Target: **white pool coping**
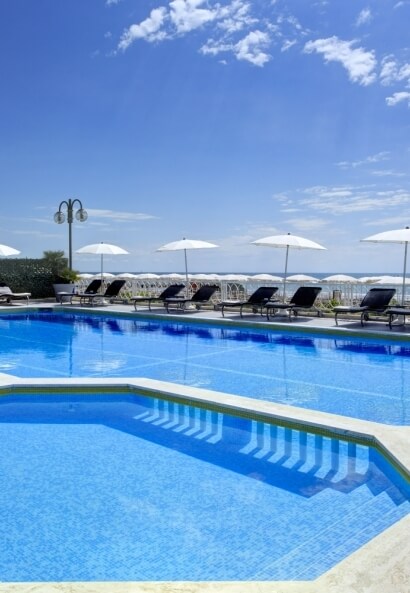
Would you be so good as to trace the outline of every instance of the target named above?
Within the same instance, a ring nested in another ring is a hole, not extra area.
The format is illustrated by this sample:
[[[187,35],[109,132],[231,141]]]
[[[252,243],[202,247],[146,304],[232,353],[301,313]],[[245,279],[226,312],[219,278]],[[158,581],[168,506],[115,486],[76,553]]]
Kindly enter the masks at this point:
[[[265,582],[114,582],[0,583],[0,593],[197,593],[201,592],[244,593],[361,593],[410,593],[410,514],[386,530],[317,579],[313,581]],[[318,429],[330,430],[341,437],[366,438],[385,451],[405,473],[410,474],[410,427],[384,425],[342,416],[217,392],[143,378],[99,379],[92,378],[70,379],[23,379],[0,373],[0,388],[2,392],[23,389],[59,388],[86,389],[102,387],[148,393],[160,395],[223,408],[234,413],[247,413],[260,415],[269,420],[290,422]],[[312,324],[292,322],[292,327],[300,329],[327,328],[345,335],[359,331],[363,335],[375,333],[392,338],[394,333],[377,326],[369,332],[358,330],[357,326],[350,332],[350,326],[337,328],[327,319],[319,318]],[[194,316],[203,321],[216,321],[215,314],[200,312]],[[129,307],[111,306],[107,312],[131,312]],[[165,317],[168,321],[187,318],[179,314]],[[410,338],[408,327],[400,331],[401,338]],[[253,317],[247,325],[259,325]],[[268,326],[277,329],[276,323]],[[93,312],[101,312],[95,306]],[[88,309],[80,308],[85,313]]]

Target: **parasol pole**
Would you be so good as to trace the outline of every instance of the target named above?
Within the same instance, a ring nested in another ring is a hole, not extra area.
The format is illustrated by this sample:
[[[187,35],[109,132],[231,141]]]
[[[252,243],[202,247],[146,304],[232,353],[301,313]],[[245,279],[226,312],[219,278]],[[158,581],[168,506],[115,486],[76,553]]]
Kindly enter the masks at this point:
[[[188,300],[189,296],[189,285],[188,272],[187,255],[187,251],[188,250],[184,249],[185,268],[186,287],[186,297]]]
[[[289,245],[287,245],[286,248],[285,267],[284,281],[283,296],[283,302],[285,302],[286,290],[287,271],[288,265],[288,261]]]
[[[402,301],[401,303],[403,307],[405,304],[405,287],[406,277],[407,257],[408,241],[406,241],[405,244],[404,264],[403,274],[402,293]]]

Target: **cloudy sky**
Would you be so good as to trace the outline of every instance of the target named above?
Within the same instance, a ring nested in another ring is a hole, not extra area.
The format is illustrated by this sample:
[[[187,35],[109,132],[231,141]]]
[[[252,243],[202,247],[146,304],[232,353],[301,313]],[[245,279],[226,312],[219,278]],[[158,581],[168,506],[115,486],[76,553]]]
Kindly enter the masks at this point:
[[[375,233],[410,225],[410,1],[308,0],[3,0],[0,4],[0,196],[0,242],[18,248],[24,257],[41,257],[44,250],[68,249],[68,224],[55,225],[52,217],[63,200],[78,198],[90,215],[87,222],[73,224],[73,249],[99,241],[117,244],[129,250],[130,255],[105,260],[107,271],[181,271],[183,264],[181,253],[156,253],[161,244],[184,237],[213,241],[221,248],[190,253],[190,269],[200,272],[280,272],[283,268],[284,250],[254,247],[250,241],[269,235],[291,232],[321,243],[328,251],[293,251],[289,263],[289,272],[372,272],[401,273],[403,246],[360,243],[360,239]],[[74,254],[74,267],[82,271],[99,269],[94,257]]]

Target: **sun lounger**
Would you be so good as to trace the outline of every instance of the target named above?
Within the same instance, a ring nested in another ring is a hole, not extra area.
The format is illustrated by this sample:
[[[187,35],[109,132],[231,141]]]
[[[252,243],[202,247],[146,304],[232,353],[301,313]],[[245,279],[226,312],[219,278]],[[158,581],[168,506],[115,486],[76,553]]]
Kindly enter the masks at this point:
[[[285,311],[291,321],[292,315],[297,316],[300,311],[314,311],[319,316],[321,315],[321,311],[315,307],[315,302],[322,289],[323,288],[315,286],[316,287],[299,287],[294,294],[288,303],[283,303],[274,301],[266,303],[265,307],[268,320],[279,311]]]
[[[225,309],[234,309],[239,310],[241,318],[243,315],[243,309],[251,308],[252,312],[262,314],[264,306],[279,289],[276,287],[259,287],[246,301],[234,300],[221,301],[220,306],[223,317],[224,315]]]
[[[174,308],[183,311],[185,311],[188,305],[193,304],[196,309],[200,309],[201,305],[208,303],[213,294],[220,288],[216,285],[204,285],[195,292],[191,298],[175,297],[171,297],[164,300],[164,305],[168,313],[170,312],[170,308]]]
[[[385,312],[388,317],[388,324],[390,329],[392,329],[393,325],[405,325],[406,316],[410,316],[410,308],[402,307],[403,306],[397,307],[392,307],[387,308]],[[403,324],[392,324],[398,317],[403,317]]]
[[[174,284],[169,286],[164,290],[162,291],[160,295],[151,297],[137,296],[133,296],[130,300],[133,302],[135,310],[137,310],[137,304],[147,303],[150,311],[151,309],[151,303],[156,302],[163,302],[167,299],[175,296],[184,288],[185,284]]]
[[[86,295],[90,295],[97,294],[101,286],[101,279],[94,279],[86,288],[82,294],[77,291],[71,292],[58,292],[56,296],[60,303],[60,304],[67,303],[73,304],[72,303],[73,298],[80,298]]]
[[[96,304],[108,304],[107,300],[112,304],[118,296],[120,291],[126,282],[125,280],[114,280],[107,288],[103,294],[101,293],[90,294],[88,293],[77,294],[76,296],[80,298],[80,305],[83,306],[88,305],[93,306]]]
[[[27,304],[29,301],[30,296],[31,298],[31,293],[27,292],[17,293],[13,293],[11,289],[7,286],[0,286],[0,302],[5,302],[9,304],[14,300],[27,300]]]
[[[366,294],[359,305],[355,306],[337,306],[332,309],[335,315],[335,322],[338,326],[338,316],[341,314],[351,314],[360,313],[360,317],[361,325],[364,326],[365,321],[369,320],[371,314],[379,315],[385,313],[391,300],[396,293],[396,289],[378,288],[371,288]]]

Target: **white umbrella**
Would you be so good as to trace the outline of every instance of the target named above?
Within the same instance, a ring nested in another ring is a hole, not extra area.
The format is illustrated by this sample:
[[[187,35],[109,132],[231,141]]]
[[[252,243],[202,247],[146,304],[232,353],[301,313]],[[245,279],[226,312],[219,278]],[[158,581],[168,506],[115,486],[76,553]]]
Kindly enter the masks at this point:
[[[79,273],[78,276],[78,278],[85,279],[89,279],[93,277],[95,275],[88,273]]]
[[[245,282],[249,280],[249,276],[240,274],[226,274],[220,276],[220,280],[230,282]]]
[[[320,281],[318,279],[318,278],[313,277],[313,276],[301,274],[295,274],[297,275],[292,275],[287,277],[287,281],[296,282],[308,282],[312,283]]]
[[[315,249],[324,250],[326,248],[313,241],[287,233],[289,234],[282,235],[270,236],[253,241],[252,243],[259,246],[266,246],[271,247],[286,248],[285,267],[284,277],[283,281],[284,285],[283,290],[283,300],[285,300],[286,292],[287,269],[288,265],[288,257],[289,249]]]
[[[76,253],[96,254],[101,256],[101,270],[100,275],[102,283],[103,283],[104,274],[103,269],[103,261],[104,255],[115,255],[128,254],[129,252],[115,245],[110,244],[102,242],[99,243],[87,245],[77,250]]]
[[[119,279],[135,279],[137,276],[135,274],[129,273],[121,273],[116,275],[116,277]]]
[[[410,230],[408,226],[403,229],[399,229],[395,230],[387,231],[373,235],[361,240],[361,241],[376,242],[400,243],[405,245],[404,252],[404,260],[402,280],[402,300],[401,304],[404,305],[405,299],[406,270],[407,266],[407,252],[408,244],[410,241]]]
[[[322,280],[323,282],[336,283],[357,283],[358,279],[352,276],[343,274],[336,274],[323,278]]]
[[[136,278],[143,279],[158,279],[161,277],[157,274],[151,273],[141,273],[136,275]]]
[[[358,278],[358,282],[363,283],[370,284],[375,283],[382,277],[378,276],[368,276],[366,277],[362,277]]]
[[[1,244],[0,245],[0,256],[4,256],[5,257],[15,255],[21,254],[19,253],[21,252],[11,247]]]
[[[186,293],[187,299],[189,295],[188,263],[187,262],[187,250],[196,249],[201,249],[214,248],[219,246],[212,243],[207,242],[198,240],[191,240],[184,238],[182,240],[176,241],[166,244],[156,250],[159,251],[171,251],[184,250],[185,269]]]
[[[380,285],[383,284],[396,285],[400,285],[404,282],[403,281],[402,277],[398,276],[391,276],[387,275],[379,278],[375,283]],[[405,284],[409,284],[410,283],[410,279],[406,278],[405,279]]]
[[[260,281],[275,282],[282,282],[283,279],[280,277],[275,275],[260,273],[262,274],[257,274],[249,277],[249,280],[253,281],[254,280]]]
[[[102,278],[114,278],[115,276],[114,274],[106,272],[99,273],[92,276],[93,279]]]

